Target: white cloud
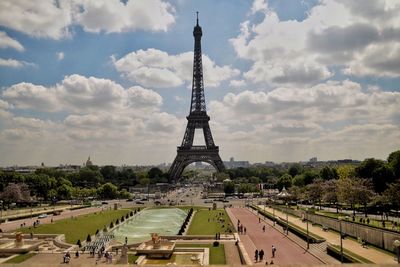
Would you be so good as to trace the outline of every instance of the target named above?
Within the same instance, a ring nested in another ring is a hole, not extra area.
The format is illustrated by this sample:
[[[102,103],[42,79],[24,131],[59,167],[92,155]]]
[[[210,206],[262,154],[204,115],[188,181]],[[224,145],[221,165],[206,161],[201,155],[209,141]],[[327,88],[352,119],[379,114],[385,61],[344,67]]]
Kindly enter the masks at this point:
[[[7,33],[3,31],[0,31],[0,48],[12,48],[16,50],[21,52],[25,50],[24,48],[17,40],[13,39],[7,35]]]
[[[252,62],[250,69],[243,75],[249,82],[279,85],[289,85],[304,86],[317,83],[328,79],[334,75],[333,71],[338,65],[343,67],[345,75],[360,75],[400,77],[400,70],[397,65],[398,59],[398,43],[400,39],[400,21],[397,15],[400,11],[400,4],[389,0],[370,1],[350,0],[322,0],[309,11],[305,19],[301,21],[293,20],[281,20],[276,12],[268,7],[264,1],[254,0],[249,19],[241,24],[240,35],[230,40],[238,56]],[[252,19],[255,12],[263,13],[264,17],[262,21]],[[380,59],[377,55],[383,51],[389,51]]]
[[[81,8],[84,10],[76,15],[77,22],[81,24],[86,31],[93,32],[97,32],[104,31],[108,33],[113,32],[119,32],[139,30],[160,31],[167,31],[170,26],[175,23],[174,13],[174,9],[171,4],[160,0],[153,0],[139,1],[129,0],[125,3],[119,0],[107,0],[85,1],[81,1]]]
[[[0,3],[0,25],[15,30],[22,32],[35,37],[57,39],[65,38],[71,36],[72,27],[75,25],[81,25],[85,31],[92,32],[98,32],[103,31],[107,33],[142,30],[151,31],[167,31],[169,27],[175,23],[174,10],[173,6],[167,2],[159,0],[153,0],[141,1],[129,0],[125,2],[118,0],[98,0],[94,1],[86,0],[60,0],[56,1],[50,0],[42,0],[37,2],[20,0],[2,0]]]
[[[54,111],[59,109],[59,104],[54,88],[47,88],[43,86],[31,84],[32,83],[20,83],[12,86],[3,91],[3,98],[7,100],[8,102],[13,104],[16,108],[25,109],[31,109],[45,111]]]
[[[131,112],[141,110],[154,110],[159,108],[162,103],[162,97],[154,91],[137,86],[125,89],[120,85],[111,80],[92,77],[88,78],[80,75],[74,74],[64,78],[61,83],[51,87],[46,87],[29,83],[20,83],[7,88],[3,93],[3,98],[16,107],[20,109],[27,109],[47,111],[70,111],[78,113],[96,112],[98,110],[102,110]]]
[[[132,81],[140,84],[144,86],[155,87],[159,88],[174,87],[185,84],[189,85],[191,83],[192,75],[193,52],[188,52],[175,55],[170,55],[163,51],[155,49],[149,49],[147,50],[139,50],[128,54],[119,59],[112,57],[112,60],[115,67],[123,76]],[[221,82],[230,78],[239,75],[240,71],[229,66],[219,66],[207,56],[204,54],[202,59],[204,72],[204,82],[206,87],[214,87],[219,86]]]
[[[306,160],[305,155],[316,155],[324,159],[353,158],[363,159],[367,156],[384,157],[400,145],[400,132],[399,119],[400,93],[384,91],[376,87],[369,90],[363,89],[360,84],[349,81],[329,81],[308,88],[288,87],[281,87],[273,89],[268,92],[245,91],[238,93],[229,93],[220,101],[212,101],[209,105],[209,112],[216,141],[224,153],[238,153],[251,160],[269,159],[286,161],[297,160]],[[237,143],[242,141],[247,145],[241,146]],[[368,143],[368,149],[364,149],[366,143]]]
[[[9,109],[11,107],[9,103],[1,99],[0,100],[0,109]]]
[[[367,76],[369,75],[379,77],[400,77],[400,43],[388,43],[390,44],[378,45],[372,45],[367,48],[364,53],[361,53],[354,57],[354,59],[350,62],[348,66],[344,71],[345,74],[357,76]]]
[[[242,87],[246,85],[246,84],[245,80],[231,80],[229,84],[230,86],[235,87]]]
[[[25,33],[32,36],[59,39],[68,36],[70,33],[68,28],[72,21],[72,1],[64,0],[55,1],[51,0],[34,1],[14,0],[4,0],[0,2],[0,25],[15,30]]]
[[[34,63],[24,62],[26,61],[21,61],[13,59],[4,59],[0,58],[0,66],[6,67],[17,68],[21,68],[27,66],[35,66],[35,64]]]
[[[56,55],[58,61],[59,61],[63,60],[65,56],[64,52],[57,52]]]
[[[265,0],[254,0],[253,4],[251,8],[251,10],[252,14],[253,14],[259,11],[264,11],[268,10],[268,8],[267,4]]]

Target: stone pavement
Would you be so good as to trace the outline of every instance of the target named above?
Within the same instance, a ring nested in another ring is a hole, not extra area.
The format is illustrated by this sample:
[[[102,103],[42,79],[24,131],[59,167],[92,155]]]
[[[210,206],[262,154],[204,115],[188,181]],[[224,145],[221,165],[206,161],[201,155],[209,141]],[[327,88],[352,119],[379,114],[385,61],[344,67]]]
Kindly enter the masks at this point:
[[[356,241],[349,239],[343,239],[343,247],[346,249],[375,263],[396,263],[394,257],[371,247],[364,248]],[[314,226],[309,222],[309,231],[318,235],[326,239],[328,243],[336,245],[340,245],[340,237],[338,232],[332,231],[323,231],[321,227],[316,225]],[[289,222],[305,230],[306,228],[306,222],[302,222],[301,218],[299,218],[289,215],[288,218]],[[286,213],[281,212],[275,209],[275,215],[285,220],[286,220]],[[265,210],[270,213],[273,213],[273,209],[265,206]],[[264,205],[258,205],[259,208],[264,209]]]
[[[225,252],[226,264],[230,266],[237,266],[241,265],[241,261],[240,257],[238,253],[238,249],[234,242],[230,241],[232,242],[224,242],[224,248]]]
[[[232,221],[236,227],[238,219],[246,228],[246,234],[240,234],[240,241],[244,246],[247,253],[253,261],[253,264],[260,265],[265,265],[265,261],[271,262],[271,259],[276,264],[282,265],[283,264],[300,264],[313,265],[322,264],[323,262],[309,253],[271,226],[262,221],[260,223],[257,216],[247,209],[243,208],[230,208],[226,210]],[[254,255],[255,249],[263,249],[265,253],[263,261],[254,262]],[[274,259],[272,257],[271,248],[273,244],[278,249]],[[267,227],[264,233],[262,227],[264,225]]]

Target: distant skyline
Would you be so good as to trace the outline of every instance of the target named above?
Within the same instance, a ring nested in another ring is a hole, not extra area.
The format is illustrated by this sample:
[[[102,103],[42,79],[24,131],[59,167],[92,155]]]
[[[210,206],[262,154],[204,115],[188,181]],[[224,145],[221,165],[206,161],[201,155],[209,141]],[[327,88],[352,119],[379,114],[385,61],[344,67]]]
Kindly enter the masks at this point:
[[[123,0],[43,0],[39,1],[1,0],[0,6],[0,166],[23,165],[37,165],[82,164],[90,154],[96,164],[131,165],[146,165],[172,162],[183,137],[190,104],[193,52],[193,31],[197,10],[203,31],[202,44],[205,92],[212,133],[224,162],[232,158],[253,162],[288,162],[305,161],[315,156],[320,160],[332,160],[348,158],[360,160],[370,157],[385,159],[391,151],[400,150],[400,16],[400,0],[201,0]],[[196,142],[202,142],[201,136],[197,135]]]

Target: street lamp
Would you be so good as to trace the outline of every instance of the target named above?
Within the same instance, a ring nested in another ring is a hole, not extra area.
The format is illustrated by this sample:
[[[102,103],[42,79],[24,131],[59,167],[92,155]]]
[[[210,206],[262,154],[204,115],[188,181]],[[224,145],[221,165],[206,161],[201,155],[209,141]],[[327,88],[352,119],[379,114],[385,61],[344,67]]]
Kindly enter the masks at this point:
[[[340,236],[340,247],[341,259],[341,263],[343,263],[343,248],[342,233],[342,217],[337,218],[339,219]]]
[[[309,248],[309,233],[308,218],[308,208],[306,208],[306,222],[307,228],[306,226],[307,232],[307,251]]]
[[[400,242],[399,240],[395,240],[393,243],[394,247],[396,248],[397,254],[397,262],[400,263]]]

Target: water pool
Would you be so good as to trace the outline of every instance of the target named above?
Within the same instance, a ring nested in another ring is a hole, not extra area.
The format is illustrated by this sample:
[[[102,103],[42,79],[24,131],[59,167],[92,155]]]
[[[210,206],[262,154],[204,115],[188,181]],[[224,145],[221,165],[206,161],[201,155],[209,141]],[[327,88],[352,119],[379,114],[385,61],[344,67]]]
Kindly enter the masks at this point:
[[[157,233],[160,235],[176,235],[178,232],[187,215],[187,212],[177,208],[167,208],[163,209],[146,209],[137,214],[131,219],[113,231],[114,234],[117,241],[124,243],[127,236],[128,240],[128,243],[137,243],[149,240],[151,239],[150,233]]]

